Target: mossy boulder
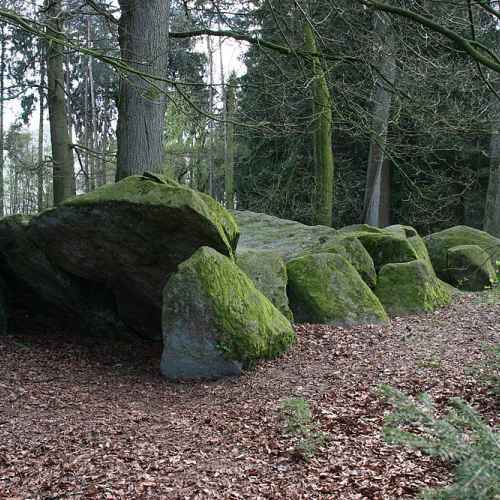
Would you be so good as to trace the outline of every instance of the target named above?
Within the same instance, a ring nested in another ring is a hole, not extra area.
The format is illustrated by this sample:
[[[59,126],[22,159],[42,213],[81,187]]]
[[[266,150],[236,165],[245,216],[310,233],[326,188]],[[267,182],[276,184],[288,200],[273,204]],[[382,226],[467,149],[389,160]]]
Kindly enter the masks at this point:
[[[338,253],[349,260],[369,286],[374,286],[376,279],[376,274],[373,261],[368,253],[357,239],[347,234],[343,234],[332,228],[324,226],[308,226],[295,221],[288,220],[264,214],[247,211],[232,211],[241,229],[241,234],[238,248],[240,252],[246,250],[254,250],[271,252],[279,256],[286,262],[306,254],[323,253]]]
[[[229,258],[208,247],[202,247],[189,259],[182,263],[168,281],[163,292],[162,326],[164,341],[164,347],[161,362],[161,373],[170,379],[215,378],[239,374],[243,368],[262,358],[273,358],[283,353],[295,340],[295,334],[290,323],[255,286],[248,276]]]
[[[491,261],[489,254],[477,245],[459,245],[448,250],[448,262],[447,260],[449,283],[460,289],[470,291],[480,291],[492,285],[496,280],[496,273]]]
[[[495,266],[496,261],[500,260],[500,239],[480,230],[466,226],[456,226],[451,228],[429,235],[424,238],[434,269],[438,276],[446,282],[450,281],[448,262],[448,252],[451,248],[464,245],[476,245],[482,248],[489,256],[492,264]]]
[[[79,325],[91,336],[125,336],[131,334],[118,316],[112,294],[101,286],[70,274],[61,269],[50,260],[31,233],[32,216],[16,215],[0,219],[0,272],[8,294],[5,307],[14,309],[18,307],[34,310],[50,310],[56,313],[75,318]]]
[[[350,235],[357,238],[363,245],[373,260],[377,273],[386,263],[393,263],[408,262],[418,258],[417,254],[413,246],[403,233],[398,231],[391,231],[364,225],[353,225],[341,229],[339,232],[344,235]]]
[[[71,198],[58,207],[45,211],[31,221],[28,230],[31,241],[35,241],[51,263],[70,275],[100,286],[113,296],[119,317],[136,332],[147,337],[159,338],[161,330],[161,298],[163,288],[169,276],[176,271],[179,264],[187,259],[201,246],[209,246],[232,258],[239,235],[235,220],[214,200],[175,182],[145,175],[129,177],[117,183],[104,186],[91,193]]]
[[[430,266],[422,258],[409,262],[385,264],[379,272],[377,285],[374,291],[387,312],[391,315],[402,315],[432,311],[447,304],[451,301],[451,296],[447,286],[438,279]]]
[[[287,263],[288,279],[288,291],[290,303],[296,321],[301,322],[331,324],[342,326],[349,326],[365,323],[384,323],[388,318],[380,302],[347,259],[338,254],[326,253],[305,255]]]
[[[287,284],[287,275],[286,266],[282,258],[277,253],[266,251],[245,250],[237,254],[236,263],[251,279],[255,285],[273,304],[282,314],[290,320],[293,320],[293,315],[290,309],[286,290]]]
[[[4,335],[8,333],[8,315],[6,295],[6,287],[4,281],[0,277],[0,336]]]

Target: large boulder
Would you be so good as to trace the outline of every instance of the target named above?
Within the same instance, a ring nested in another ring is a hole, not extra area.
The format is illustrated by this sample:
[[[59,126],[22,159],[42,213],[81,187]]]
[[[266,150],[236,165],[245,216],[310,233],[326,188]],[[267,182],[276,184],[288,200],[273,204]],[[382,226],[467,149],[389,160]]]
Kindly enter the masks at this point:
[[[347,259],[338,254],[328,253],[306,255],[290,261],[287,265],[288,277],[288,290],[290,303],[296,322],[302,322],[332,324],[342,326],[349,326],[365,323],[384,323],[388,318],[380,302]]]
[[[451,295],[448,287],[437,278],[430,265],[421,258],[410,262],[385,264],[379,272],[377,285],[374,291],[387,312],[391,315],[402,315],[432,311],[447,304],[451,301]]]
[[[417,253],[409,240],[403,232],[386,230],[373,227],[366,225],[355,225],[342,228],[339,232],[344,235],[350,235],[357,238],[362,244],[373,260],[377,273],[385,264],[394,263],[409,262],[418,258]]]
[[[240,374],[242,367],[250,365],[259,359],[275,357],[284,352],[295,341],[295,334],[290,323],[254,285],[244,272],[237,267],[232,260],[211,248],[203,247],[196,251],[192,257],[181,264],[176,273],[169,278],[163,292],[162,327],[164,339],[164,348],[161,361],[161,373],[170,379],[213,378]]]
[[[279,255],[269,251],[245,250],[238,252],[236,263],[252,280],[259,291],[263,293],[284,316],[291,320],[294,318],[289,305],[286,288],[287,288],[287,275],[286,266],[283,260]]]
[[[496,279],[496,273],[491,261],[489,254],[477,245],[459,245],[448,250],[448,257],[447,262],[449,283],[460,289],[470,291],[480,291],[489,286],[491,286]]]
[[[308,226],[295,221],[283,219],[265,214],[246,211],[233,211],[241,231],[238,252],[243,252],[247,250],[254,250],[270,252],[281,257],[286,262],[306,254],[319,253],[336,253],[345,257],[357,270],[369,286],[374,286],[376,281],[376,273],[372,258],[357,239],[347,234],[343,234],[330,227],[322,226]]]
[[[146,175],[129,177],[115,184],[107,185],[91,193],[69,199],[57,208],[47,210],[32,219],[16,219],[0,224],[0,253],[11,278],[27,284],[36,294],[57,307],[69,308],[83,316],[92,316],[96,304],[102,304],[107,314],[116,317],[135,332],[146,337],[159,339],[161,335],[161,300],[163,288],[169,276],[176,271],[179,264],[190,257],[201,246],[209,246],[232,258],[238,237],[238,228],[233,218],[213,199],[171,181]]]
[[[488,255],[493,265],[496,266],[496,261],[500,260],[500,239],[480,230],[465,226],[456,226],[451,228],[429,235],[424,238],[435,271],[439,277],[445,281],[450,281],[448,261],[448,252],[451,248],[464,245],[476,245],[482,248]]]

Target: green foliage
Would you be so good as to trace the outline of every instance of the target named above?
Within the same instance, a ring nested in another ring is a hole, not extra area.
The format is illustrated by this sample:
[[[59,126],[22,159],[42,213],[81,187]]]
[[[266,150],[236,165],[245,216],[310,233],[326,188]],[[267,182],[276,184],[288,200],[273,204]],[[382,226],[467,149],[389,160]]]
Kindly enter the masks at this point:
[[[491,393],[496,399],[497,405],[500,405],[500,344],[496,344],[492,346],[485,346],[484,351],[484,357],[476,366],[472,367],[472,373],[483,383],[489,388]]]
[[[294,448],[295,455],[299,458],[305,461],[309,461],[317,452],[320,447],[324,445],[327,439],[327,435],[318,429],[318,425],[314,421],[308,401],[301,398],[290,398],[281,402],[280,409],[280,415],[285,424],[285,431],[297,437],[298,441]]]
[[[498,498],[500,494],[500,445],[498,429],[489,427],[477,412],[460,398],[451,398],[449,412],[440,418],[435,417],[436,410],[432,400],[425,392],[416,401],[391,386],[381,386],[381,393],[395,408],[394,412],[386,416],[384,432],[387,441],[396,444],[402,444],[419,449],[432,456],[441,458],[453,464],[455,477],[455,482],[447,488],[436,490],[429,490],[422,493],[422,498],[433,499],[447,499],[482,500]]]

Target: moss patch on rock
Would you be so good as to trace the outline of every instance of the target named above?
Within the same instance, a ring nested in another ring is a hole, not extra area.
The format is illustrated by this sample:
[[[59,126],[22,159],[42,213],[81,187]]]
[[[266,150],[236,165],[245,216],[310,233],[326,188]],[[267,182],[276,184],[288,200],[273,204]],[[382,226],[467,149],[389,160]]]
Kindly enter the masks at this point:
[[[340,255],[329,253],[307,255],[293,260],[287,264],[288,278],[288,288],[290,304],[297,322],[332,324],[342,326],[349,326],[365,323],[381,323],[387,321],[387,316],[380,302],[347,259]]]
[[[286,265],[281,257],[273,252],[250,250],[245,250],[237,254],[236,263],[252,280],[257,288],[265,295],[282,314],[290,320],[293,321],[293,315],[289,305],[286,289],[288,280],[287,277]]]
[[[283,353],[295,340],[295,334],[290,323],[255,286],[248,276],[234,264],[232,260],[207,247],[202,247],[189,259],[180,265],[177,272],[170,277],[164,289],[163,299],[162,325],[164,340],[164,350],[162,355],[161,370],[166,377],[174,379],[183,378],[217,377],[238,374],[241,368],[263,358],[273,358]]]
[[[493,265],[500,259],[500,239],[480,230],[466,226],[457,226],[426,236],[424,239],[435,271],[440,278],[448,282],[450,279],[448,271],[448,252],[451,248],[464,245],[476,245],[480,247],[488,254]]]
[[[383,266],[379,273],[377,286],[374,291],[387,311],[390,315],[401,315],[433,311],[451,302],[451,296],[448,289],[435,275],[432,269],[425,261],[418,259],[410,262],[400,263],[391,263]]]
[[[447,270],[450,284],[462,290],[473,291],[480,291],[492,285],[496,280],[496,272],[491,262],[490,255],[477,245],[459,245],[448,250],[448,259]]]

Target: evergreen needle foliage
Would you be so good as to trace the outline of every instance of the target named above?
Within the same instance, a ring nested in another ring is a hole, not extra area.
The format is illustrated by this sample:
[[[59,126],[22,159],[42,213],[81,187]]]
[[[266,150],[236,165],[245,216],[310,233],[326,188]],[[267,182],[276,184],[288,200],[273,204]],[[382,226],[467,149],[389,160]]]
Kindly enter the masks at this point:
[[[427,454],[444,459],[452,463],[454,467],[455,482],[447,488],[422,492],[422,497],[428,499],[483,500],[500,498],[500,443],[498,429],[489,427],[475,410],[459,398],[453,398],[449,401],[450,407],[448,413],[439,419],[435,415],[435,408],[432,400],[425,392],[416,401],[391,386],[381,386],[381,394],[396,408],[393,413],[386,416],[386,425],[384,432],[387,441],[396,444],[403,444],[423,450]]]

